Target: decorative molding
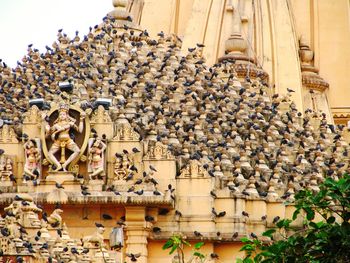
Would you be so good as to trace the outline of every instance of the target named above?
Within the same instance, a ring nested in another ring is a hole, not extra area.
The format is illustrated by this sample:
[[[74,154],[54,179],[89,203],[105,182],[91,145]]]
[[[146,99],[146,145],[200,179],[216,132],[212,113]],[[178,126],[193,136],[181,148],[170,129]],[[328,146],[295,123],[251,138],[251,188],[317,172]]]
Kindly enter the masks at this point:
[[[306,88],[319,91],[322,92],[329,88],[329,83],[327,82],[317,74],[314,73],[312,74],[304,72],[302,72],[302,83]]]
[[[23,122],[24,124],[27,123],[41,123],[41,116],[39,108],[35,105],[33,105],[25,115]]]
[[[112,122],[111,118],[107,110],[106,111],[102,105],[100,105],[95,112],[93,112],[92,116],[90,121],[93,123],[108,123]]]
[[[180,176],[183,177],[197,178],[204,177],[208,176],[208,172],[206,170],[202,165],[202,163],[197,160],[190,160],[189,164],[183,169],[182,168]]]
[[[319,70],[313,65],[314,61],[314,53],[306,43],[303,37],[301,37],[299,44],[300,50],[299,48],[299,53],[301,66],[302,80],[302,84],[307,88],[312,90],[316,90],[322,92],[329,88],[329,83],[325,81],[322,77],[319,76]]]
[[[18,141],[15,134],[14,129],[6,124],[0,130],[0,143],[18,143]]]
[[[154,145],[149,145],[148,147],[148,151],[145,156],[144,159],[167,160],[172,159],[174,159],[174,157],[168,149],[168,147],[161,142],[160,141],[156,141]]]
[[[136,133],[129,123],[127,123],[123,124],[117,125],[116,134],[113,138],[113,140],[120,141],[139,141],[140,137],[138,133]]]

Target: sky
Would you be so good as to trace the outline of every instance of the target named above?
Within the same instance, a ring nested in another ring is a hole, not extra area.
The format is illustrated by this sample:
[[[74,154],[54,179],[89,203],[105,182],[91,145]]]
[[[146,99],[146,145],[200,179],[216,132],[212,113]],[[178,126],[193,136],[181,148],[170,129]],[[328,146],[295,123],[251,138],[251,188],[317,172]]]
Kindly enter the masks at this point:
[[[41,52],[46,52],[45,45],[51,46],[56,39],[58,30],[63,28],[63,33],[66,33],[72,39],[78,29],[81,40],[88,32],[90,26],[94,26],[101,23],[103,18],[108,12],[113,10],[112,0],[0,0],[0,58],[11,67],[15,67],[17,63],[27,52],[27,48],[29,44],[33,44],[33,48],[37,48]]]

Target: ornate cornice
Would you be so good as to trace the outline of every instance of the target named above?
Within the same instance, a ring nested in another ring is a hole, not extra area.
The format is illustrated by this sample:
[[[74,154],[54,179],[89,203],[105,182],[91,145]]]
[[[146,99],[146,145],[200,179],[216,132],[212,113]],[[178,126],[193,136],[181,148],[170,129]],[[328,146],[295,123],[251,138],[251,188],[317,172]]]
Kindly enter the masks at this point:
[[[302,72],[302,84],[309,89],[317,90],[318,91],[322,92],[329,88],[329,83],[327,82],[317,74],[311,74],[304,72]]]
[[[117,196],[112,192],[104,192],[92,193],[88,196],[84,196],[77,192],[65,192],[68,197],[65,203],[70,204],[110,204],[131,205],[129,206],[138,205],[150,205],[155,206],[159,205],[169,207],[173,207],[173,201],[169,195],[153,196],[146,196],[129,195],[121,193],[123,195]],[[31,196],[39,203],[48,203],[46,204],[57,203],[55,202],[51,202],[47,200],[49,193],[27,193]],[[3,193],[0,198],[0,205],[10,204],[14,199],[17,193]]]

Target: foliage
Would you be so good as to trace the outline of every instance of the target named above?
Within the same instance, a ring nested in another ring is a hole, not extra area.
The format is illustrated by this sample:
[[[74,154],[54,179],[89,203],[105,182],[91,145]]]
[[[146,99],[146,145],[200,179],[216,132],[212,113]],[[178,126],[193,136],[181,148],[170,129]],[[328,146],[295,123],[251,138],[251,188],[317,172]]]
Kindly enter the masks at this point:
[[[298,192],[295,196],[295,210],[292,220],[288,219],[279,220],[274,228],[267,230],[262,234],[269,240],[268,242],[256,239],[242,238],[244,244],[240,251],[246,251],[246,257],[237,261],[243,263],[251,263],[255,262],[260,263],[284,262],[289,263],[296,262],[301,263],[305,262],[326,263],[330,263],[334,262],[341,263],[350,262],[350,226],[349,222],[350,216],[350,176],[346,174],[340,179],[336,180],[327,177],[320,187],[320,191],[316,193],[309,190],[303,190]],[[291,224],[298,216],[305,215],[304,226],[302,229],[292,229]],[[323,219],[317,223],[315,217],[318,213]]]
[[[173,254],[176,250],[178,257],[180,263],[185,263],[184,252],[184,247],[186,246],[190,247],[191,245],[190,243],[186,241],[184,237],[180,235],[173,235],[173,236],[169,238],[162,248],[163,250],[170,249],[169,254]],[[204,244],[204,242],[199,242],[195,244],[194,243],[194,247],[192,251],[192,255],[190,259],[186,262],[188,263],[195,262],[205,262],[205,256],[199,251],[200,249]]]

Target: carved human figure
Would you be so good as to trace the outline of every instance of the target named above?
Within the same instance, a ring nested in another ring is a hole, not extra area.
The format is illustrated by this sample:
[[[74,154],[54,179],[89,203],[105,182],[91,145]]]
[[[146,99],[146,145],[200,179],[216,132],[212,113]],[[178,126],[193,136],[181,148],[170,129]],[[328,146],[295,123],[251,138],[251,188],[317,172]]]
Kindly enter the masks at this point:
[[[106,144],[99,138],[94,138],[96,139],[92,139],[89,151],[89,156],[88,158],[89,162],[88,166],[89,170],[90,179],[94,179],[99,175],[101,175],[104,171],[104,152],[106,148]]]
[[[83,123],[85,116],[85,112],[80,115],[79,125],[76,125],[76,120],[69,115],[69,106],[65,104],[61,104],[59,108],[59,115],[52,126],[50,126],[47,121],[45,129],[47,138],[49,135],[53,143],[49,151],[48,155],[50,159],[54,164],[56,168],[53,170],[57,171],[61,169],[65,172],[67,167],[79,154],[80,150],[78,146],[70,136],[70,129],[73,129],[82,134],[83,128]],[[73,152],[68,159],[65,159],[65,148]],[[60,162],[55,156],[55,153],[57,153],[61,148],[61,158]]]
[[[114,168],[114,172],[115,176],[114,180],[122,180],[126,178],[129,174],[131,172],[130,169],[131,165],[132,167],[132,163],[127,154],[123,154],[125,155],[116,156],[115,161]]]
[[[25,160],[24,171],[25,175],[36,178],[40,175],[40,167],[41,153],[38,146],[34,139],[28,141],[24,144]]]
[[[1,181],[9,181],[11,180],[10,175],[13,174],[13,162],[10,158],[3,155],[0,155],[0,173]]]

